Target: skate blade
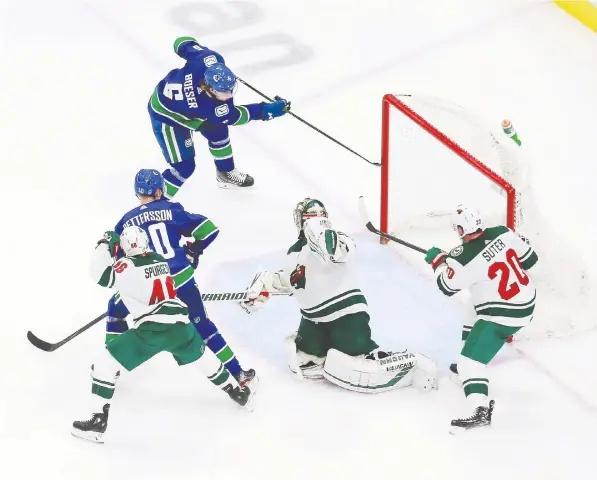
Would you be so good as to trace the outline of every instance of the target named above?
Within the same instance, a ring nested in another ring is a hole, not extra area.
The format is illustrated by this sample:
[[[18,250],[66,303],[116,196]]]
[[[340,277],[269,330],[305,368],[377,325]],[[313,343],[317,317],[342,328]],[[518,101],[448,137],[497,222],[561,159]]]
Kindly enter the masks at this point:
[[[470,431],[477,431],[484,428],[489,427],[491,426],[490,422],[489,424],[479,425],[473,427],[465,428],[467,427],[450,426],[449,433],[456,436],[461,435],[465,432]]]
[[[236,190],[242,190],[253,189],[254,185],[248,186],[243,186],[232,184],[217,181],[217,185],[218,187],[223,189]]]
[[[94,443],[103,444],[104,442],[103,437],[103,433],[97,432],[93,432],[89,431],[89,432],[77,430],[78,429],[73,429],[70,434],[74,437],[89,441]]]
[[[253,412],[254,410],[254,403],[255,397],[257,393],[258,380],[257,377],[249,384],[250,391],[251,389],[251,394],[247,402],[243,407],[244,408],[248,410],[249,412]],[[257,380],[256,385],[252,384]]]

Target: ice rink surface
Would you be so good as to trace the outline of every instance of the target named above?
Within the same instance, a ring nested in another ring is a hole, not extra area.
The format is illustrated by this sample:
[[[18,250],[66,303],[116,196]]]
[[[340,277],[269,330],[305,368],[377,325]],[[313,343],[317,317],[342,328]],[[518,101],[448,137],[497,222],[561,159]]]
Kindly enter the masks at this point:
[[[244,288],[257,266],[278,267],[295,236],[291,210],[305,195],[323,199],[335,227],[355,236],[359,249],[357,267],[371,308],[373,336],[384,349],[415,349],[435,358],[443,371],[439,390],[426,395],[409,388],[378,395],[355,394],[321,383],[300,382],[287,374],[282,339],[299,323],[293,299],[275,298],[261,314],[247,317],[234,305],[210,307],[210,313],[243,364],[257,369],[262,383],[252,415],[223,398],[192,366],[179,368],[166,356],[158,357],[119,380],[104,446],[76,440],[69,435],[71,422],[86,415],[90,362],[104,340],[100,325],[52,354],[36,350],[24,338],[27,330],[55,342],[102,312],[110,294],[92,283],[86,270],[94,242],[136,203],[131,182],[138,168],[166,166],[150,128],[145,105],[156,83],[171,69],[183,64],[170,47],[176,37],[189,34],[222,53],[235,73],[270,95],[291,99],[294,111],[372,160],[379,158],[381,96],[389,92],[424,91],[514,122],[524,141],[532,146],[533,187],[540,210],[592,271],[597,273],[591,240],[596,237],[594,136],[597,105],[597,36],[549,2],[517,0],[378,0],[364,4],[353,0],[173,2],[141,1],[4,1],[0,7],[0,45],[4,67],[0,138],[5,194],[2,243],[4,269],[0,473],[2,479],[354,479],[387,476],[415,479],[554,479],[591,478],[597,467],[594,449],[597,439],[597,334],[525,342],[504,349],[489,370],[496,406],[492,428],[456,437],[447,434],[450,419],[465,407],[462,392],[445,377],[446,367],[458,355],[462,303],[442,296],[418,267],[397,249],[380,246],[364,228],[357,212],[357,196],[366,194],[375,212],[380,172],[289,117],[233,129],[231,137],[238,168],[256,177],[256,188],[246,192],[219,190],[207,147],[197,138],[197,170],[176,198],[188,209],[211,217],[222,232],[203,258],[197,275],[203,291]],[[261,101],[241,86],[236,103]],[[451,175],[438,164],[428,175]],[[442,197],[421,185],[421,195]]]

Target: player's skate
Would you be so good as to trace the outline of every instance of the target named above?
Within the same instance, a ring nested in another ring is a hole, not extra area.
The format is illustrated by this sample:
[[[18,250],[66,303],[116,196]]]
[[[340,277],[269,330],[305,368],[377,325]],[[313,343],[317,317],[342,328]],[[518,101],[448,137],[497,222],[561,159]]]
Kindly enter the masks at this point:
[[[229,172],[217,171],[217,181],[218,187],[223,188],[239,188],[250,187],[254,185],[254,179],[250,175],[239,172],[236,168]]]
[[[250,386],[235,386],[231,384],[225,386],[223,389],[229,396],[234,402],[241,406],[246,408],[250,411],[254,410],[252,405],[256,391],[258,383],[256,378],[251,382]]]
[[[491,418],[495,402],[492,399],[489,403],[489,407],[480,406],[476,408],[472,416],[464,418],[456,419],[451,421],[451,433],[455,433],[459,431],[463,431],[474,428],[491,425]]]
[[[256,373],[254,369],[248,369],[247,371],[243,370],[238,374],[234,376],[238,383],[241,387],[253,381],[256,377]]]
[[[107,403],[102,407],[102,413],[93,413],[92,417],[88,420],[82,421],[77,421],[73,422],[73,426],[72,435],[76,437],[99,443],[103,443],[103,435],[106,431],[110,405],[111,404]]]

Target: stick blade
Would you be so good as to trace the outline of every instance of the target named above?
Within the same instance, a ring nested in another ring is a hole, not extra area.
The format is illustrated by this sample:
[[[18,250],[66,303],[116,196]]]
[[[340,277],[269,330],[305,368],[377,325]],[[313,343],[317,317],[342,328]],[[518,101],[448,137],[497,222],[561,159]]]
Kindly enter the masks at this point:
[[[378,231],[373,225],[370,220],[369,217],[367,210],[366,203],[364,196],[359,196],[359,212],[362,220],[365,224],[366,228],[370,231],[377,233]]]
[[[30,331],[28,331],[27,334],[27,338],[35,347],[44,351],[50,352],[54,350],[56,348],[54,345],[47,342],[37,337]]]

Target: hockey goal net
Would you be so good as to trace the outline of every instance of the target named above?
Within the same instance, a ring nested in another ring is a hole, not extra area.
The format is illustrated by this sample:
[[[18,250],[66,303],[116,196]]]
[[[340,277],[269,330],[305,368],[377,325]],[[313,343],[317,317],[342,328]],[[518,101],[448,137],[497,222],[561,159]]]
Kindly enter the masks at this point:
[[[596,323],[591,296],[591,282],[580,259],[545,220],[536,206],[531,189],[530,168],[524,157],[524,149],[501,131],[493,129],[471,111],[457,104],[424,94],[393,95],[386,94],[382,103],[382,156],[380,229],[401,237],[424,248],[438,246],[448,251],[460,242],[451,225],[451,213],[460,203],[476,208],[484,215],[486,226],[505,225],[527,237],[539,255],[539,264],[529,272],[538,288],[537,307],[532,325],[522,330],[518,338],[536,338],[542,336],[563,336],[594,328]],[[422,266],[428,267],[402,248],[401,253]]]

